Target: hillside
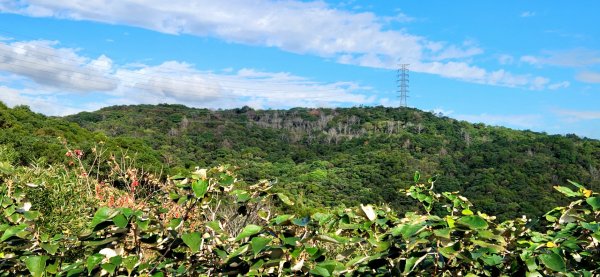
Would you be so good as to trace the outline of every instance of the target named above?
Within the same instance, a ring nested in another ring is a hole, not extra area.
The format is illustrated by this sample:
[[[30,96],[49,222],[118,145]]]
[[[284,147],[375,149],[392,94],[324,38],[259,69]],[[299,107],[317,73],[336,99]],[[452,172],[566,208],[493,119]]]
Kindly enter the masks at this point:
[[[553,135],[468,123],[414,109],[372,107],[325,109],[255,110],[248,108],[216,111],[190,108],[179,105],[140,105],[136,106],[116,106],[70,116],[66,119],[94,132],[102,132],[118,141],[141,140],[155,150],[137,154],[148,160],[160,159],[172,174],[194,166],[207,167],[225,163],[240,167],[238,174],[249,183],[261,178],[277,180],[276,190],[283,191],[294,196],[309,209],[330,206],[385,202],[402,212],[411,206],[399,189],[408,187],[412,181],[412,172],[419,170],[424,177],[438,175],[436,191],[459,191],[488,213],[497,215],[501,220],[522,215],[539,216],[547,207],[566,203],[564,199],[552,192],[552,185],[565,183],[568,178],[576,179],[594,190],[600,189],[600,141],[570,136]]]

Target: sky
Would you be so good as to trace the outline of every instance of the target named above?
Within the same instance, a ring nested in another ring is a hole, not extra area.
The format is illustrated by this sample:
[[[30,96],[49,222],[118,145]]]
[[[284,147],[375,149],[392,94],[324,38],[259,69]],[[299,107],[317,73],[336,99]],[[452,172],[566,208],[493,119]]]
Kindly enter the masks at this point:
[[[303,107],[399,106],[396,77],[399,64],[409,64],[410,76],[409,106],[462,120],[556,134],[571,134],[600,139],[600,34],[599,21],[600,2],[589,0],[570,5],[563,1],[441,1],[318,1],[228,0],[213,1],[105,0],[18,0],[14,1],[0,0],[0,100],[10,106],[27,105],[34,111],[50,115],[64,115],[93,110],[112,105],[175,103],[212,109],[240,107],[246,105],[259,109]]]

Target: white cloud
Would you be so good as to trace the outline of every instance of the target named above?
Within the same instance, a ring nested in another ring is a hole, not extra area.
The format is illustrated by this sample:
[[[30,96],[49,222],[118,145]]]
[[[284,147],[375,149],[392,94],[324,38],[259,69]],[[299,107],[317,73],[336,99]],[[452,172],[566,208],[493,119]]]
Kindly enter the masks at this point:
[[[3,62],[0,66],[0,80],[6,85],[2,87],[0,100],[12,105],[27,104],[35,111],[53,115],[61,115],[83,110],[97,109],[102,106],[119,104],[162,103],[179,103],[197,107],[220,108],[238,107],[242,105],[251,105],[257,108],[306,106],[306,107],[329,106],[348,104],[372,104],[380,102],[377,98],[369,95],[371,89],[352,82],[339,82],[327,83],[317,82],[286,72],[265,72],[252,69],[228,70],[217,73],[201,71],[187,62],[169,61],[153,66],[140,63],[123,65],[115,65],[110,58],[103,55],[94,60],[78,55],[74,49],[58,48],[58,42],[32,41],[6,44],[0,43],[0,58]],[[88,93],[89,98],[102,100],[81,103],[81,93]]]
[[[410,63],[413,71],[487,84],[506,86],[536,87],[536,76],[519,76],[499,70],[491,71],[469,64],[465,59],[483,53],[483,49],[471,44],[454,45],[432,40],[398,29],[394,30],[386,28],[390,18],[380,17],[370,12],[357,12],[337,9],[321,1],[226,0],[222,1],[166,1],[152,0],[145,1],[125,0],[118,1],[98,0],[79,1],[75,0],[24,0],[20,1],[0,1],[0,10],[30,16],[63,18],[75,20],[86,20],[134,26],[171,34],[186,34],[215,37],[231,42],[272,47],[295,53],[310,54],[334,59],[342,63],[381,68],[392,69],[399,63]],[[408,20],[406,15],[400,13],[395,20]]]
[[[530,114],[520,115],[492,115],[485,113],[477,115],[455,115],[454,117],[460,120],[463,120],[475,123],[484,123],[490,125],[504,125],[513,126],[519,128],[532,128],[537,127],[541,125],[541,115]]]
[[[526,55],[521,57],[519,61],[533,65],[541,66],[546,65],[564,67],[582,67],[600,64],[600,51],[593,50],[582,48],[577,48],[573,49],[560,51],[543,51],[540,56]]]
[[[555,114],[559,115],[564,120],[571,123],[586,120],[596,120],[600,119],[600,111],[587,111],[571,110],[567,110],[561,109],[559,110],[554,110]]]
[[[585,71],[581,72],[576,75],[576,79],[582,82],[591,83],[600,83],[600,73],[596,72],[588,71]]]
[[[532,11],[525,11],[521,13],[520,16],[521,17],[532,17],[536,15],[536,13]]]
[[[0,86],[0,100],[11,107],[18,105],[26,105],[30,106],[32,110],[49,115],[56,115],[60,116],[75,113],[82,110],[79,108],[75,108],[68,105],[62,100],[53,95],[46,95],[25,89],[15,89],[4,86]]]
[[[540,63],[539,59],[533,56],[529,55],[524,55],[526,56],[522,56],[520,59],[521,62],[526,63],[533,65],[538,65]]]
[[[66,48],[54,48],[58,42],[37,40],[39,41],[15,42],[6,43],[0,41],[0,70],[27,77],[42,85],[76,91],[91,91],[98,90],[102,91],[115,89],[117,85],[116,79],[110,77],[110,72],[112,65],[112,61],[105,56],[101,56],[96,59],[92,59],[84,58],[78,55],[75,50]]]
[[[562,81],[564,82],[555,83],[548,85],[548,89],[553,90],[555,90],[563,88],[568,88],[570,86],[570,82],[566,81]]]
[[[507,54],[503,54],[498,57],[498,62],[502,65],[509,65],[513,63],[514,61],[514,57],[512,56]]]

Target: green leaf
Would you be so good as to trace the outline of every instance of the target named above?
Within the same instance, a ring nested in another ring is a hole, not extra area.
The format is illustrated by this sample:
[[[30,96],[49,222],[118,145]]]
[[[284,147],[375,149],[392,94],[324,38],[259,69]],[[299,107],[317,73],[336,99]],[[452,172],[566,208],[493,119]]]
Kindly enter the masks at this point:
[[[254,255],[257,255],[261,251],[266,248],[266,247],[272,240],[271,238],[259,237],[253,237],[250,243],[251,244]]]
[[[309,273],[313,275],[327,277],[331,276],[331,273],[325,268],[319,266],[315,266],[315,268],[311,270],[310,271]]]
[[[468,215],[473,215],[474,213],[469,209],[464,209],[463,211],[462,209],[462,214],[465,215],[470,216]]]
[[[563,259],[560,255],[550,252],[552,253],[538,255],[538,258],[546,267],[554,271],[560,272],[564,272],[566,271],[566,267],[565,263]]]
[[[99,224],[109,220],[119,214],[119,211],[106,207],[102,207],[97,210],[97,211],[94,215],[94,216],[90,224],[90,228],[94,228],[95,227]]]
[[[223,233],[223,231],[220,225],[219,221],[209,221],[211,222],[207,222],[206,225],[208,227],[214,231],[219,234],[222,233]]]
[[[194,232],[192,233],[187,233],[182,235],[181,237],[184,242],[192,251],[194,253],[198,252],[200,250],[200,246],[202,238],[201,234],[198,232]]]
[[[127,271],[130,276],[137,263],[139,258],[136,256],[129,256],[123,259],[123,264]]]
[[[122,214],[118,214],[112,219],[116,226],[120,228],[126,228],[129,222],[127,218]]]
[[[562,193],[568,197],[575,197],[580,196],[583,194],[581,193],[572,191],[570,188],[561,186],[554,186],[554,188],[558,191]]]
[[[194,181],[191,186],[194,193],[197,198],[203,198],[208,190],[208,180],[197,180],[199,181]]]
[[[46,265],[46,260],[49,258],[46,256],[28,256],[30,257],[26,257],[24,261],[27,268],[33,277],[40,277],[44,274]]]
[[[258,233],[262,230],[262,227],[255,225],[252,224],[245,226],[241,233],[236,237],[235,241],[239,241],[245,238],[249,237]]]
[[[414,182],[417,183],[420,179],[420,173],[419,171],[415,171],[413,178]]]
[[[87,275],[91,274],[92,270],[101,263],[104,257],[102,254],[95,254],[88,257],[86,262],[86,266],[89,274]]]
[[[293,206],[294,204],[294,202],[290,200],[288,196],[282,193],[277,193],[277,195],[281,201],[285,204],[289,206]]]
[[[246,252],[250,247],[249,243],[244,245],[238,248],[232,252],[228,255],[227,260],[231,259],[232,258],[236,257]]]
[[[2,242],[15,235],[23,231],[27,228],[27,224],[19,224],[21,225],[13,226],[12,226],[7,229],[6,230],[0,238],[0,242]]]
[[[276,223],[275,224],[279,225],[283,223],[288,222],[292,217],[293,219],[293,215],[283,214],[285,215],[279,215],[272,220]]]
[[[488,227],[488,223],[482,218],[479,216],[474,215],[470,216],[466,216],[459,218],[455,223],[460,224],[466,226],[471,229],[485,229]]]
[[[450,239],[451,228],[444,228],[443,229],[439,229],[435,230],[434,231],[435,236],[443,238]]]
[[[497,255],[493,254],[495,255],[485,256],[481,257],[485,264],[489,266],[493,266],[501,264],[503,260],[501,256]]]
[[[578,183],[571,180],[567,180],[569,183],[581,189],[585,189],[584,186],[583,186]]]
[[[56,253],[59,247],[60,246],[56,243],[41,243],[40,245],[48,254],[53,255]]]
[[[600,209],[600,198],[598,197],[590,197],[586,199],[586,201],[591,207],[592,205],[593,210],[596,211]]]
[[[421,224],[402,224],[396,227],[391,230],[391,234],[394,236],[402,235],[403,239],[408,239],[422,230],[426,228],[425,227],[424,223],[419,223]]]
[[[416,266],[425,259],[427,255],[425,255],[421,257],[411,257],[406,260],[406,263],[404,269],[404,273],[407,274],[413,271]]]

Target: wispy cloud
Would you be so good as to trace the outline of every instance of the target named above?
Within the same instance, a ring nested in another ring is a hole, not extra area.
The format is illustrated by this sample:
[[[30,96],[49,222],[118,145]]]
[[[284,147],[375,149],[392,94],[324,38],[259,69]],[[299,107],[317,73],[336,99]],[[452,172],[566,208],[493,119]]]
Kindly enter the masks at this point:
[[[541,124],[542,116],[533,114],[515,115],[493,115],[484,113],[482,114],[472,115],[460,114],[454,115],[455,118],[475,123],[484,123],[490,125],[506,125],[519,128],[532,128],[539,127]]]
[[[536,15],[536,12],[532,11],[525,11],[521,13],[520,16],[521,17],[525,18],[529,17],[532,17]]]
[[[568,88],[570,86],[570,82],[566,81],[562,81],[564,82],[555,83],[548,85],[548,89],[553,90],[561,89],[564,88]]]
[[[587,120],[599,120],[600,118],[600,111],[587,111],[573,110],[559,109],[554,111],[554,113],[561,117],[564,120],[568,122],[575,122]]]
[[[560,51],[544,51],[539,55],[525,55],[520,58],[521,62],[537,66],[547,66],[570,67],[576,68],[600,64],[600,51],[583,48],[577,48],[573,49]]]
[[[600,73],[596,72],[588,71],[585,71],[581,72],[576,75],[576,79],[582,82],[589,83],[600,83]]]
[[[269,0],[189,1],[168,1],[150,0],[142,2],[131,0],[114,1],[102,0],[77,1],[73,0],[56,1],[38,0],[25,0],[13,2],[0,1],[0,11],[39,17],[52,17],[76,20],[86,20],[134,26],[171,34],[185,34],[214,37],[236,43],[274,47],[290,52],[315,55],[333,59],[342,63],[379,68],[393,69],[400,63],[410,63],[412,71],[432,74],[465,81],[500,86],[537,88],[544,77],[510,73],[502,69],[490,70],[471,64],[469,58],[483,53],[483,49],[473,45],[457,45],[433,40],[398,29],[386,29],[391,18],[378,16],[370,12],[360,12],[337,9],[321,1],[273,1]],[[407,21],[409,17],[401,13],[392,20]]]

